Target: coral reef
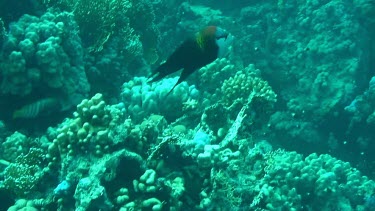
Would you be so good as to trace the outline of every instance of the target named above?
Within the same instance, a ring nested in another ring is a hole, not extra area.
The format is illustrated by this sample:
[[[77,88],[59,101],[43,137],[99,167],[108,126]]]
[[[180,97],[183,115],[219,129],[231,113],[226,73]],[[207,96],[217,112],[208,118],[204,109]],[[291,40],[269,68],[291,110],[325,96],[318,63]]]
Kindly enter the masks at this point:
[[[77,26],[71,14],[66,12],[61,13],[50,10],[39,17],[27,15],[22,16],[17,22],[10,24],[10,31],[6,34],[0,56],[3,61],[0,66],[1,72],[1,100],[8,99],[3,107],[10,107],[14,108],[26,106],[31,103],[50,97],[55,98],[57,106],[52,107],[56,112],[68,109],[80,102],[87,94],[89,90],[89,86],[84,69],[83,54],[83,50],[81,44],[81,40],[77,33]],[[26,114],[25,118],[30,118]]]
[[[107,0],[95,1],[80,0],[76,2],[70,2],[76,20],[80,27],[81,33],[87,34],[85,41],[90,51],[100,51],[103,49],[103,45],[107,42],[119,26],[117,26],[118,23],[122,23],[117,21],[117,16],[125,17],[121,14],[125,14],[132,6],[131,1],[109,1]]]
[[[18,196],[25,196],[31,193],[36,190],[37,186],[41,181],[43,177],[50,169],[46,168],[46,163],[42,161],[44,161],[44,153],[42,149],[36,148],[30,148],[29,152],[25,155],[22,154],[17,157],[14,163],[11,163],[4,171],[4,179],[3,184],[5,188],[9,190],[14,194]]]
[[[311,209],[351,209],[360,210],[365,208],[364,203],[364,198],[372,195],[374,190],[375,183],[364,176],[360,175],[359,171],[350,167],[350,164],[336,159],[326,154],[320,155],[312,154],[304,158],[300,155],[294,152],[287,152],[280,150],[276,150],[262,155],[264,160],[260,162],[256,161],[256,165],[262,165],[264,170],[258,173],[249,183],[255,183],[256,188],[252,190],[256,196],[251,204],[251,208],[261,207],[265,207],[270,210],[275,210],[285,208],[290,208],[305,207]],[[249,160],[256,159],[260,155],[255,152],[249,155]],[[255,165],[251,168],[256,168]]]
[[[249,99],[247,98],[254,93],[251,103],[258,104],[259,105],[254,105],[254,107],[258,106],[264,109],[272,108],[276,100],[276,95],[275,93],[266,81],[262,80],[256,73],[256,71],[254,65],[250,65],[242,70],[237,71],[235,75],[231,77],[224,81],[221,88],[221,92],[223,96],[223,103],[228,106],[231,106],[236,103],[245,104]]]
[[[374,72],[374,42],[368,38],[374,35],[373,26],[374,18],[363,14],[371,14],[375,11],[373,6],[367,1],[344,2],[333,0],[332,1],[310,2],[299,5],[297,1],[259,2],[250,2],[240,9],[237,23],[247,27],[241,27],[239,41],[235,43],[233,49],[241,59],[244,64],[253,64],[261,70],[262,78],[267,81],[278,95],[277,113],[271,119],[270,126],[270,132],[274,137],[273,142],[289,148],[291,141],[300,146],[293,149],[305,150],[304,144],[310,144],[313,150],[319,148],[323,151],[333,153],[341,158],[350,159],[363,166],[367,165],[345,155],[351,153],[356,153],[356,157],[360,157],[364,152],[360,146],[367,143],[373,136],[369,134],[369,128],[367,124],[356,124],[355,129],[347,133],[342,132],[348,128],[352,121],[345,109],[357,95],[361,95],[364,91]],[[327,147],[327,141],[331,136],[338,141],[335,148]],[[280,113],[287,119],[280,119]],[[361,141],[357,141],[357,136],[361,136]],[[305,139],[307,135],[312,139]],[[307,153],[315,152],[312,150]]]
[[[194,103],[191,101],[199,101],[199,92],[194,85],[189,86],[186,82],[181,83],[171,94],[170,96],[166,97],[165,96],[169,91],[175,82],[176,78],[172,79],[172,78],[151,84],[147,84],[147,79],[144,77],[136,77],[132,80],[123,84],[123,90],[121,94],[122,101],[129,112],[135,120],[141,120],[147,116],[154,113],[163,115],[168,120],[174,120],[183,115],[183,113],[189,104]],[[196,107],[195,109],[200,109]]]
[[[189,207],[194,207],[199,210],[214,209],[225,206],[232,210],[257,208],[275,210],[287,207],[297,209],[303,205],[312,209],[329,208],[345,208],[357,209],[366,207],[364,199],[372,196],[375,189],[375,183],[362,175],[348,163],[336,159],[328,155],[311,154],[305,158],[295,152],[288,152],[281,150],[275,150],[265,141],[254,144],[250,137],[238,139],[246,134],[240,128],[249,118],[245,112],[250,104],[245,104],[234,121],[224,123],[228,129],[223,138],[209,131],[216,123],[202,118],[196,129],[185,129],[189,132],[173,134],[174,128],[165,129],[162,116],[151,116],[139,125],[134,125],[131,120],[125,118],[126,109],[123,104],[107,105],[101,94],[97,94],[90,99],[84,100],[78,105],[73,118],[67,119],[55,129],[50,128],[47,137],[53,141],[47,142],[48,152],[46,157],[42,156],[43,148],[31,148],[27,154],[21,154],[5,169],[3,182],[4,188],[13,192],[18,197],[30,201],[29,205],[38,209],[53,206],[63,209],[74,208],[81,211],[93,208],[128,210],[129,209],[146,209],[159,210],[166,209],[179,210]],[[54,181],[44,185],[38,191],[46,189],[54,190],[33,196],[29,194],[39,186],[42,179],[47,177]],[[21,144],[26,137],[21,135],[20,139],[14,138],[7,140],[22,140],[14,143]],[[56,201],[50,200],[54,197],[59,199]],[[194,178],[202,178],[193,182]],[[13,206],[18,207],[20,202]],[[216,119],[221,117],[210,117]]]
[[[374,42],[375,7],[367,0],[346,2],[335,0],[311,1],[300,4],[296,1],[197,1],[97,0],[44,0],[28,2],[20,11],[7,11],[0,21],[0,180],[0,210],[235,210],[373,210],[375,198],[374,166],[373,161],[375,111]],[[230,55],[225,59],[219,59],[198,70],[166,96],[177,79],[173,77],[150,83],[147,78],[151,69],[169,55],[170,51],[190,34],[209,24],[219,25],[232,33],[236,39]],[[43,127],[43,119],[54,120]]]
[[[198,86],[197,84],[198,89],[213,94],[213,97],[215,97],[215,91],[220,88],[220,87],[224,81],[226,79],[233,75],[236,71],[236,66],[232,64],[232,61],[226,58],[220,58],[200,69],[193,80],[195,81],[199,81]],[[206,86],[209,82],[210,86]]]
[[[2,76],[3,80],[1,85],[3,94],[10,94],[23,96],[32,93],[34,83],[38,88],[43,86],[48,89],[60,89],[67,96],[79,93],[85,94],[88,90],[88,85],[85,81],[85,74],[83,68],[83,56],[79,38],[76,32],[77,28],[72,16],[68,13],[58,13],[48,12],[39,18],[27,15],[21,17],[19,21],[10,26],[10,34],[7,34],[7,38],[4,43],[2,71]]]

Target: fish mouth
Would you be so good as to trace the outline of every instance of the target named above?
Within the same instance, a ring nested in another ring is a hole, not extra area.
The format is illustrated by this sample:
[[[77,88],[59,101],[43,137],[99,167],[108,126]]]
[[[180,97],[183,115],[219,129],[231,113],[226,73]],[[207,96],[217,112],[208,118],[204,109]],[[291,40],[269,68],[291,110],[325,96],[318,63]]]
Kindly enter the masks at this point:
[[[230,51],[232,44],[234,40],[234,36],[230,34],[226,35],[228,36],[224,36],[220,39],[217,39],[216,42],[219,47],[218,58],[222,58],[228,55]]]
[[[218,40],[224,38],[225,41],[228,37],[230,35],[227,33],[225,34],[224,34],[215,38]]]

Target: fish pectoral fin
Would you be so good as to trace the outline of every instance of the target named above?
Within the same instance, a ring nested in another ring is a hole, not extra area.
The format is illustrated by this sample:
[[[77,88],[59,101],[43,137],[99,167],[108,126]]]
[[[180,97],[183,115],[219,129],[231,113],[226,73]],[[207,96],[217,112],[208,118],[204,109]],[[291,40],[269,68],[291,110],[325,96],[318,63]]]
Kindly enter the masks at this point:
[[[156,81],[158,81],[154,79],[158,77],[159,74],[160,76],[160,73],[154,73],[149,76],[148,77],[146,82],[149,83]]]
[[[185,81],[185,79],[194,71],[190,69],[184,69],[181,74],[178,80],[172,88],[167,94],[166,97],[174,90],[176,86],[178,86],[181,82]]]
[[[164,63],[161,65],[156,69],[155,69],[151,75],[148,79],[148,82],[153,82],[158,81],[171,74],[179,70],[174,70],[173,68],[169,67],[168,63]]]

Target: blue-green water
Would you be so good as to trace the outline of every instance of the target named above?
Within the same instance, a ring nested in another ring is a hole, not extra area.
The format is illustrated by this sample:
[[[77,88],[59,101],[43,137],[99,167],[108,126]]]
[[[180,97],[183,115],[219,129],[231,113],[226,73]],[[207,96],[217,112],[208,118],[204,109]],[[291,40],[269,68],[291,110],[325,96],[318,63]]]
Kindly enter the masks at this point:
[[[104,0],[38,0],[22,1],[0,0],[0,210],[242,210],[369,210],[375,210],[375,169],[373,150],[375,146],[375,4],[372,0],[341,1],[256,1]],[[179,77],[184,79],[172,90]]]

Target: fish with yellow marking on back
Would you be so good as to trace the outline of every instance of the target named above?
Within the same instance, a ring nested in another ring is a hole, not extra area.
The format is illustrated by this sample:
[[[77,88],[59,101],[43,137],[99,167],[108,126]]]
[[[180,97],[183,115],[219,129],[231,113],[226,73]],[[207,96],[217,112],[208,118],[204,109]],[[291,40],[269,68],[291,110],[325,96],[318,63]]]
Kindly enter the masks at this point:
[[[162,64],[157,68],[153,72],[149,78],[149,82],[154,82],[160,80],[165,77],[177,71],[182,70],[182,72],[177,82],[168,93],[167,96],[173,91],[173,89],[195,71],[219,58],[226,56],[229,50],[230,45],[233,41],[233,36],[220,27],[214,26],[209,26],[197,33],[195,37],[190,38],[186,40],[168,57],[167,61]]]

